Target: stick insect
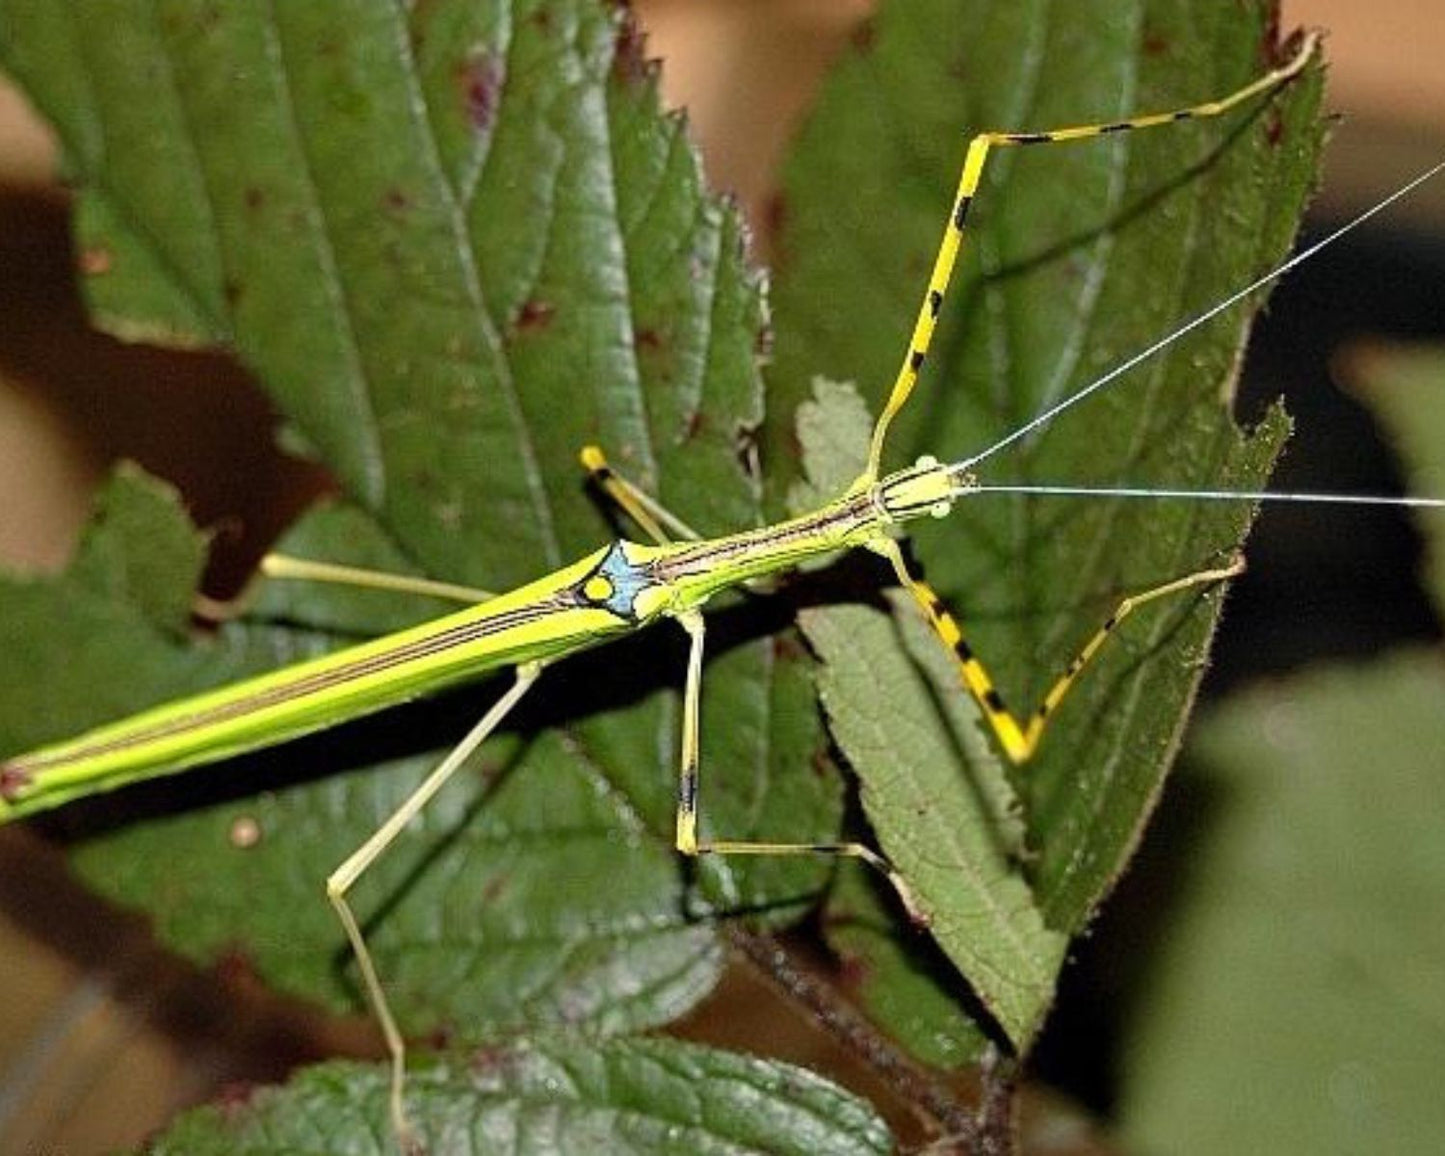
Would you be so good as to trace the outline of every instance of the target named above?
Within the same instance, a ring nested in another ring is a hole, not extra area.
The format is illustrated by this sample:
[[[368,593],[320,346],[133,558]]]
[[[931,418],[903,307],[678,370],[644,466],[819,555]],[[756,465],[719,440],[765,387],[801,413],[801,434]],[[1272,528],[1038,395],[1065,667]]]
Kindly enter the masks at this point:
[[[959,625],[926,583],[909,571],[893,528],[916,518],[946,516],[959,500],[986,490],[971,473],[974,466],[1113,380],[1127,365],[1041,414],[981,455],[948,465],[926,458],[903,470],[882,472],[889,431],[919,382],[988,159],[999,149],[1065,142],[1219,116],[1287,83],[1307,66],[1318,46],[1311,36],[1289,62],[1229,95],[1187,108],[1053,131],[984,133],[971,141],[917,319],[888,401],[873,430],[866,469],[840,496],[808,514],[772,526],[711,539],[703,538],[610,467],[600,447],[584,448],[585,469],[651,541],[619,540],[513,591],[497,595],[413,580],[392,580],[340,568],[273,558],[265,568],[272,577],[380,584],[475,603],[455,614],[317,659],[149,710],[130,718],[0,762],[0,821],[27,816],[89,795],[279,743],[496,670],[512,670],[514,683],[395,813],[326,879],[326,892],[358,961],[366,994],[385,1037],[391,1061],[390,1113],[398,1141],[410,1148],[415,1137],[405,1104],[406,1046],[348,895],[354,885],[556,661],[666,618],[676,621],[689,637],[675,834],[681,855],[817,855],[861,859],[885,875],[910,911],[915,908],[907,882],[872,848],[860,842],[784,843],[702,838],[699,832],[699,709],[706,628],[701,611],[714,595],[857,546],[883,557],[956,660],[958,675],[1007,757],[1020,764],[1031,757],[1080,674],[1126,615],[1150,602],[1224,581],[1240,572],[1241,562],[1200,570],[1124,598],[1032,711],[1016,713],[1004,704],[983,661],[970,651]],[[1256,289],[1261,280],[1190,324],[1181,334]],[[1236,501],[1259,496],[1216,492],[1192,496]]]

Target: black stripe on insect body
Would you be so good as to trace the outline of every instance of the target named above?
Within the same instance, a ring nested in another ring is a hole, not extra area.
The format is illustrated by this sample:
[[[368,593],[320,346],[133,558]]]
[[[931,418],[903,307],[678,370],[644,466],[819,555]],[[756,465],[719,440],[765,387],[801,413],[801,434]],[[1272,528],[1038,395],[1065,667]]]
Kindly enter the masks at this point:
[[[467,621],[384,652],[334,663],[325,658],[312,661],[321,669],[290,681],[265,686],[245,696],[171,717],[127,734],[70,747],[51,755],[27,759],[27,770],[43,771],[85,759],[121,753],[137,746],[178,735],[203,726],[221,724],[265,710],[282,707],[294,701],[354,681],[396,669],[542,619],[567,606],[564,597],[550,598],[476,621]]]

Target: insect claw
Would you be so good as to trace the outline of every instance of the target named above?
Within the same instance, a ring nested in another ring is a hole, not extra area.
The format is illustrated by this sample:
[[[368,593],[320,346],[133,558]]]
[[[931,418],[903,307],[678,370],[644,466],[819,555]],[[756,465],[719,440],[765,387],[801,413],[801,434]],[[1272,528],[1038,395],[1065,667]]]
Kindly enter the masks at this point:
[[[920,930],[927,930],[931,925],[931,916],[918,905],[911,890],[901,876],[892,867],[885,867],[888,879],[904,908],[911,923]]]

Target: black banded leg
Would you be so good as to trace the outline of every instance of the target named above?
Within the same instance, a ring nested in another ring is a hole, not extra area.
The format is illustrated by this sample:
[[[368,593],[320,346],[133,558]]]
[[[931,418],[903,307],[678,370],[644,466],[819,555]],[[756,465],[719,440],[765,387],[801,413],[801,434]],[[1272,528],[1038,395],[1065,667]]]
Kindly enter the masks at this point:
[[[1073,142],[1112,134],[1219,116],[1253,97],[1268,92],[1298,75],[1315,53],[1319,40],[1318,33],[1309,33],[1291,61],[1264,74],[1251,83],[1222,98],[1174,110],[1134,116],[1110,122],[1034,132],[986,132],[974,137],[968,145],[951,210],[907,348],[886,403],[873,430],[867,469],[855,485],[861,488],[878,480],[887,429],[912,392],[924,365],[961,246],[970,207],[978,190],[990,152],[993,148]]]
[[[678,616],[677,620],[689,634],[690,646],[685,688],[681,762],[676,823],[676,849],[684,855],[766,855],[775,856],[808,855],[858,859],[879,871],[888,880],[914,922],[925,923],[926,918],[916,904],[906,883],[881,854],[866,845],[854,842],[798,843],[700,839],[698,833],[699,799],[699,759],[701,675],[706,626],[700,613],[692,611]]]
[[[919,604],[932,627],[954,656],[962,683],[977,703],[1009,760],[1019,765],[1034,755],[1048,722],[1082,672],[1117,627],[1132,611],[1154,600],[1202,586],[1214,585],[1237,576],[1246,569],[1242,555],[1223,568],[1203,570],[1123,598],[1114,612],[1094,634],[1043,697],[1038,707],[1023,722],[1006,707],[985,667],[972,652],[957,621],[930,586],[909,574],[898,546],[889,539],[883,551],[892,564],[901,583]]]
[[[675,538],[691,541],[701,539],[700,534],[642,490],[613,469],[599,446],[584,446],[579,455],[582,464],[596,485],[657,544],[667,544]]]
[[[345,896],[353,885],[381,855],[467,759],[497,727],[541,674],[541,663],[529,663],[518,667],[514,684],[460,742],[389,817],[375,833],[328,877],[325,891],[342,924],[358,964],[367,998],[381,1027],[391,1059],[390,1115],[400,1148],[405,1153],[417,1151],[417,1139],[407,1117],[404,1099],[405,1069],[405,1043],[390,1008],[359,923]]]

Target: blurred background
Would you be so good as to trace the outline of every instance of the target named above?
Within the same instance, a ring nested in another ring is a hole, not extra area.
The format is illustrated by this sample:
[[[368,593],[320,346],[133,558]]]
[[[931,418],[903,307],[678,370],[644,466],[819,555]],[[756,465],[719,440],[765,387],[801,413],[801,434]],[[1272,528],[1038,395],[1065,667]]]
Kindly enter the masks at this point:
[[[0,565],[34,572],[64,565],[98,479],[117,457],[133,458],[183,487],[199,523],[219,527],[220,566],[238,566],[251,546],[226,530],[242,524],[263,534],[284,522],[317,484],[310,472],[274,451],[269,410],[242,374],[220,357],[130,348],[88,329],[75,288],[65,194],[57,188],[55,143],[18,94],[0,85]],[[183,1104],[211,1096],[229,1081],[262,1078],[321,1050],[358,1047],[365,1038],[250,993],[243,979],[198,975],[159,956],[136,922],[119,920],[67,887],[61,867],[25,832],[0,830],[0,1090],[0,1153],[101,1151],[138,1142]],[[1278,482],[1284,488],[1395,492],[1402,485],[1369,417],[1342,386],[1363,342],[1441,337],[1445,315],[1445,179],[1294,274],[1276,294],[1251,347],[1240,408],[1247,417],[1282,392],[1300,425]],[[768,260],[775,167],[831,59],[844,50],[873,5],[866,0],[634,0],[672,105],[687,107],[714,188],[733,190],[753,222],[756,257]],[[1267,512],[1251,544],[1252,572],[1233,595],[1207,692],[1214,695],[1323,656],[1369,655],[1408,638],[1439,642],[1439,625],[1414,580],[1420,545],[1407,520],[1383,512]],[[1284,22],[1328,28],[1329,107],[1341,114],[1307,235],[1319,235],[1445,154],[1445,25],[1438,0],[1286,0]],[[1055,1038],[1090,1036],[1096,1051],[1081,1058],[1056,1042],[1043,1055],[1044,1072],[1093,1111],[1108,1113],[1117,1100],[1105,1057],[1113,1045],[1108,998],[1109,937],[1114,924],[1149,908],[1131,886],[1073,972]]]

